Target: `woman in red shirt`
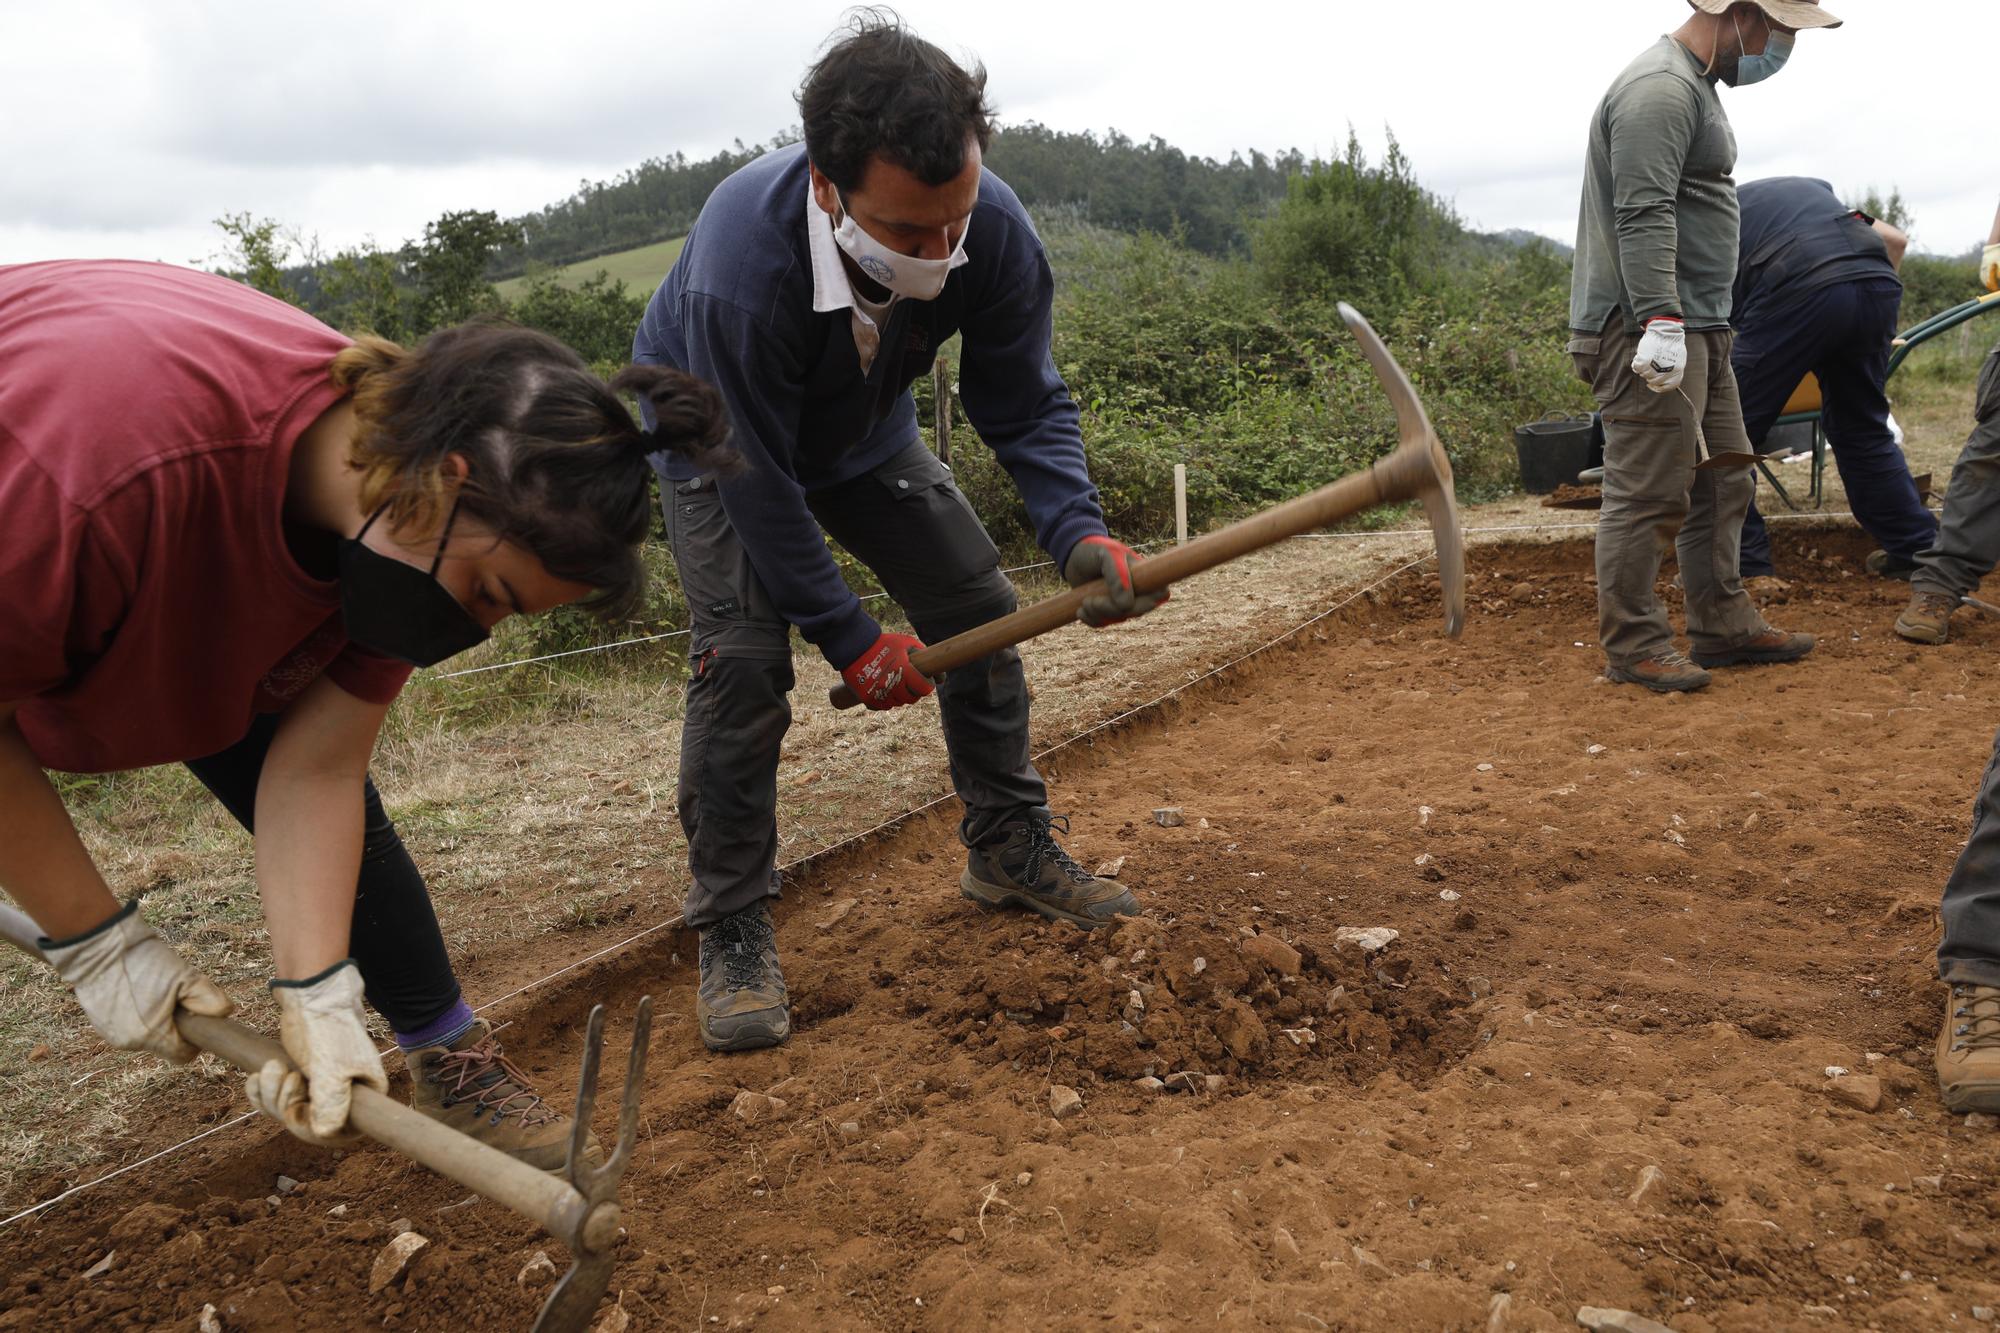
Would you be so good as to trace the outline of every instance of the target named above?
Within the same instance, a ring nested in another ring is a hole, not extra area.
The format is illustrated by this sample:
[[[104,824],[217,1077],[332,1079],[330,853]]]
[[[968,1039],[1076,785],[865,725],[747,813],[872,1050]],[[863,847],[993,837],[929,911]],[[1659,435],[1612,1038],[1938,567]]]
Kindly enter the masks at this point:
[[[366,772],[381,720],[410,672],[478,643],[501,618],[580,601],[613,613],[629,605],[643,581],[637,550],[649,522],[647,455],[664,450],[713,459],[726,433],[717,397],[699,380],[657,367],[629,367],[607,386],[569,348],[532,330],[483,321],[440,331],[412,351],[375,338],[353,342],[292,307],[222,277],[151,263],[76,261],[0,267],[0,811],[0,884],[43,930],[42,945],[107,1043],[187,1060],[173,1010],[226,1014],[231,1002],[116,898],[90,859],[44,769],[93,772],[183,761],[256,837],[256,878],[272,947],[282,1042],[304,1077],[274,1065],[248,1080],[252,1100],[303,1138],[331,1142],[344,1132],[352,1081],[387,1087],[361,1012],[363,994],[388,1021],[411,1066],[417,1107],[545,1168],[560,1167],[568,1127],[527,1085],[462,999],[424,886]],[[644,395],[660,424],[643,433],[614,389]]]

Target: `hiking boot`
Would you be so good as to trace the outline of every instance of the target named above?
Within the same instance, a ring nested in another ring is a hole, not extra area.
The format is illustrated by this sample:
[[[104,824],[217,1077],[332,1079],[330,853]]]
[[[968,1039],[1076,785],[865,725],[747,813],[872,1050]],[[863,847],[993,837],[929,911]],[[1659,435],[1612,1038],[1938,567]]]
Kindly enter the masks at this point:
[[[1615,682],[1638,684],[1656,692],[1667,693],[1691,691],[1706,687],[1711,681],[1710,674],[1696,665],[1676,649],[1667,648],[1653,656],[1625,666],[1606,665],[1605,676]]]
[[[450,1044],[425,1047],[404,1052],[413,1087],[412,1106],[421,1113],[543,1171],[558,1172],[565,1169],[573,1119],[549,1108],[526,1074],[505,1057],[487,1021],[478,1020]],[[594,1133],[586,1137],[585,1157],[592,1165],[602,1161],[603,1151]]]
[[[714,1051],[738,1051],[776,1046],[786,1041],[790,1033],[788,994],[779,963],[768,900],[761,900],[700,930],[699,955],[700,980],[696,1000],[696,1012],[702,1043]]]
[[[1055,840],[1055,832],[1069,833],[1068,818],[1037,811],[1003,825],[995,836],[969,849],[968,866],[961,879],[961,894],[982,906],[992,908],[1016,906],[1088,929],[1114,921],[1119,916],[1138,916],[1141,910],[1133,894],[1115,880],[1096,878],[1074,861]]]
[[[1944,1105],[1954,1115],[1976,1111],[2000,1113],[2000,987],[1963,983],[1953,983],[1934,1059]]]
[[[1703,667],[1712,668],[1743,664],[1766,664],[1787,662],[1799,659],[1810,653],[1815,645],[1814,636],[1803,632],[1788,632],[1767,625],[1759,634],[1740,644],[1713,652],[1694,649],[1693,660]]]
[[[1874,576],[1908,582],[1914,570],[1918,567],[1917,562],[1906,557],[1892,555],[1885,550],[1878,549],[1869,553],[1864,561],[1865,570]]]
[[[1950,617],[1959,604],[1959,599],[1951,594],[1929,590],[1916,590],[1908,605],[1894,623],[1894,631],[1904,639],[1922,644],[1941,645],[1948,641]]]

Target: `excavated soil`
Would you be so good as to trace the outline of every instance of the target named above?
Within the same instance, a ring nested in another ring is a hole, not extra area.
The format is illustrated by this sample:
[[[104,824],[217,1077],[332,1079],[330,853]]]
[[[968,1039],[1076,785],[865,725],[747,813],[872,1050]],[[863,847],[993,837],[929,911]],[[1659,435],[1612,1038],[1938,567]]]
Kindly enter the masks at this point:
[[[589,1003],[610,1004],[614,1053],[640,993],[661,997],[638,1151],[623,1191],[630,1235],[613,1287],[633,1327],[1566,1329],[1584,1304],[1638,1310],[1680,1331],[1970,1328],[2000,1300],[1989,1244],[2000,1136],[1942,1112],[1927,1067],[1942,995],[1933,978],[1934,906],[1991,741],[1994,625],[1962,612],[1952,646],[1917,650],[1888,633],[1904,588],[1858,577],[1859,536],[1791,532],[1773,619],[1821,638],[1804,664],[1723,672],[1703,696],[1659,697],[1598,682],[1588,544],[1481,550],[1465,638],[1440,639],[1434,589],[1414,574],[1141,724],[1060,755],[1052,784],[1086,865],[1117,858],[1150,915],[1099,934],[979,912],[952,890],[960,866],[949,818],[919,820],[790,884],[779,921],[798,1030],[787,1049],[726,1058],[704,1053],[691,1029],[691,936],[666,932],[512,1005],[511,1050],[539,1078],[567,1085]],[[225,1329],[526,1328],[546,1288],[523,1267],[550,1242],[529,1224],[379,1149],[334,1156],[249,1127],[0,1233],[0,1328],[193,1328],[207,1304]],[[404,1224],[431,1240],[400,1280],[371,1295],[370,1265]],[[1338,935],[1342,927],[1399,931],[1379,953]]]

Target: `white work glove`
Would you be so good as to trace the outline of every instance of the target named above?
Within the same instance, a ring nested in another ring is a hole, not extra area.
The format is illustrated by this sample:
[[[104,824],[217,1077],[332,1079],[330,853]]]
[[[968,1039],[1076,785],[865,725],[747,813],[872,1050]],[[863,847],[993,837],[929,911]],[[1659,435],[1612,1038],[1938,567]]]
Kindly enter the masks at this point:
[[[246,1078],[246,1095],[255,1108],[280,1121],[295,1136],[319,1146],[342,1146],[359,1137],[346,1128],[351,1106],[352,1084],[361,1083],[386,1093],[388,1076],[367,1032],[362,1009],[363,983],[353,959],[346,959],[316,976],[302,981],[273,980],[269,985],[280,1012],[280,1041],[297,1068],[289,1069],[274,1059]]]
[[[1979,268],[1980,280],[1988,291],[2000,291],[2000,242],[1985,245]]]
[[[234,1003],[207,978],[180,958],[138,915],[136,898],[92,931],[59,942],[43,937],[37,945],[74,992],[94,1027],[107,1043],[118,1049],[150,1051],[176,1063],[191,1060],[198,1051],[181,1036],[173,1021],[177,1006],[196,1014],[221,1018],[232,1011]]]
[[[1685,329],[1681,321],[1658,316],[1646,325],[1631,366],[1633,372],[1642,378],[1653,392],[1664,394],[1678,388],[1683,381],[1686,365]]]

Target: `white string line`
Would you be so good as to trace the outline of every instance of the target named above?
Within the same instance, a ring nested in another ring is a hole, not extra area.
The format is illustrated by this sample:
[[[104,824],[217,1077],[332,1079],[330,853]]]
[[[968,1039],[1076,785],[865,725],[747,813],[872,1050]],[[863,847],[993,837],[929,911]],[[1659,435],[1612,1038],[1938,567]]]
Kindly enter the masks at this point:
[[[1287,640],[1413,568],[1434,558],[1434,550],[1392,570],[1310,619],[1220,665],[1032,755],[1033,760],[1042,759],[1124,721]],[[258,1118],[261,1113],[252,1110],[139,1160],[112,1170],[0,1220],[0,1229],[38,1214],[78,1194],[174,1154],[209,1136]],[[658,932],[681,925],[685,914],[677,913],[474,1008],[477,1014],[543,985]],[[923,804],[879,822],[872,827],[781,864],[779,871],[789,871],[858,843],[911,820],[955,798],[956,792],[948,791]],[[1428,529],[1404,531],[1427,536]]]
[[[431,675],[430,679],[449,679],[687,636],[692,631],[685,629],[621,641]],[[1464,535],[1594,529],[1598,524],[1588,522],[1496,525],[1463,529]],[[1382,529],[1336,532],[1311,532],[1298,535],[1310,538],[1343,540],[1430,535],[1428,527]],[[1848,511],[1814,511],[1807,513],[1764,514],[1765,522],[1819,520],[1854,517]],[[1053,560],[1001,570],[1003,574],[1009,575],[1053,566]],[[859,597],[864,602],[887,597],[887,593],[877,592]],[[1162,540],[1142,544],[1132,549],[1146,550],[1166,543]]]

